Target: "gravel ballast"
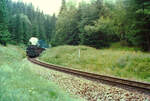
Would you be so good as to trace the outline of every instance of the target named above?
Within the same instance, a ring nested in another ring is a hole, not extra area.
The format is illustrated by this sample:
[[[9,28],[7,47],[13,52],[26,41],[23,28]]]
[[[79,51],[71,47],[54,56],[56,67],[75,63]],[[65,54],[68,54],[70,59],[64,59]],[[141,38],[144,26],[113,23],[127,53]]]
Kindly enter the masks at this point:
[[[54,82],[68,93],[79,98],[81,98],[85,100],[86,101],[150,101],[150,95],[147,95],[143,93],[133,90],[134,91],[130,90],[130,91],[125,89],[119,88],[115,86],[108,85],[99,83],[100,82],[92,81],[88,80],[81,77],[77,77],[73,75],[68,74],[56,71],[42,67],[38,66],[35,66],[38,68],[32,68],[32,70],[36,71],[38,75],[39,75],[49,80]],[[31,66],[33,65],[35,64],[31,64]]]

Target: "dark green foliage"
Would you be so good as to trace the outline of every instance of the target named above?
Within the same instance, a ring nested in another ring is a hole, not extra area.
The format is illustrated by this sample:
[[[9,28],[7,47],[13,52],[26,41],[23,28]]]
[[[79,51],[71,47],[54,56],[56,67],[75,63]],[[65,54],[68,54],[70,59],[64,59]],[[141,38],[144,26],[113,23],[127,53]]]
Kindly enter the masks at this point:
[[[7,0],[1,0],[0,3],[0,44],[4,45],[5,47],[9,39],[9,34],[7,24],[8,21],[7,16],[7,9],[6,8],[7,4],[6,6]]]
[[[142,50],[150,51],[150,3],[146,0],[118,0],[114,3],[101,0],[93,0],[91,3],[81,2],[78,7],[75,7],[75,4],[73,9],[70,9],[70,5],[69,5],[63,0],[61,10],[56,23],[56,33],[52,36],[53,41],[53,45],[58,45],[69,44],[73,45],[80,44],[92,46],[98,48],[109,46],[109,44],[116,41],[120,41],[122,45],[127,45],[134,46],[144,49]]]
[[[70,45],[80,45],[78,44],[86,45],[98,48],[102,48],[108,46],[113,42],[119,41],[121,45],[126,46],[135,46],[142,49],[146,51],[150,51],[150,2],[146,0],[115,0],[114,3],[109,0],[109,2],[106,0],[93,0],[89,3],[84,1],[80,2],[78,7],[74,1],[66,2],[66,0],[62,0],[62,5],[58,16],[52,15],[54,16],[46,15],[37,8],[36,10],[32,4],[25,4],[21,2],[17,2],[17,3],[9,1],[7,2],[8,10],[6,10],[6,1],[2,0],[0,2],[3,6],[0,6],[0,42],[4,44],[9,40],[10,35],[11,43],[17,43],[15,44],[22,43],[27,44],[30,37],[37,37],[51,43],[54,46],[69,44]],[[7,23],[9,19],[8,28]],[[9,36],[8,30],[9,30],[10,34]],[[8,19],[6,16],[7,13]]]
[[[126,32],[126,37],[129,43],[132,45],[141,47],[142,49],[146,51],[150,51],[150,7],[149,9],[150,5],[150,2],[146,0],[131,0],[133,1],[128,0],[128,3],[133,6],[127,8],[128,12],[127,10],[128,16],[127,16],[128,18],[126,19],[131,19],[129,24],[127,25],[131,27],[130,28],[128,32],[127,34]]]
[[[49,26],[51,27],[47,27],[50,29],[47,31],[50,31],[48,32],[52,34],[46,34],[48,35],[46,36],[51,38],[47,41],[51,42],[49,41],[53,40],[53,36],[55,35],[56,27],[56,22],[57,18],[56,17],[54,13],[50,21],[51,24]]]
[[[50,42],[51,36],[55,28],[55,24],[56,20],[55,16],[53,16],[47,15],[40,11],[38,8],[35,10],[33,5],[31,4],[25,4],[22,2],[13,2],[9,1],[8,4],[8,11],[9,24],[8,28],[11,35],[11,43],[17,44],[21,43],[26,44],[28,44],[28,41],[30,37],[38,37],[40,39],[47,40],[45,41]]]
[[[142,45],[144,50],[146,50],[150,51],[150,0],[149,2],[145,0],[144,2],[144,0],[140,2],[138,1],[139,4],[136,4],[140,7],[136,7],[139,9],[136,11],[137,27],[139,29],[140,29],[138,33],[137,34],[141,37],[142,41],[140,44],[141,45]]]
[[[56,24],[56,28],[55,35],[51,38],[53,38],[52,41],[52,45],[54,46],[58,45],[62,45],[66,44],[75,45],[79,44],[79,40],[78,27],[78,15],[77,10],[74,5],[69,5],[67,9],[62,9],[58,17]]]
[[[72,45],[76,45],[80,44],[87,45],[98,48],[100,48],[108,46],[111,38],[113,37],[110,36],[115,36],[110,34],[109,35],[98,28],[96,28],[97,26],[95,23],[103,13],[102,10],[102,0],[98,0],[94,1],[90,4],[83,2],[80,3],[78,8],[76,8],[76,5],[70,3],[64,4],[64,1],[62,2],[63,4],[61,8],[66,8],[61,10],[56,23],[56,32],[54,36],[53,37],[52,45],[54,46],[67,44]],[[109,36],[110,38],[108,38]]]
[[[96,8],[98,7],[94,5],[96,4],[92,4],[90,5],[85,3],[81,3],[79,7],[79,12],[81,21],[80,21],[78,26],[79,26],[80,39],[80,43],[83,44],[88,45],[88,42],[90,46],[97,46],[95,47],[99,48],[97,47],[101,45],[99,42],[103,40],[101,36],[101,39],[100,38],[101,35],[100,36],[100,32],[102,34],[103,33],[99,31],[99,32],[92,33],[95,31],[91,31],[90,27],[89,29],[85,26],[91,26],[95,23],[93,22],[99,18],[100,11],[99,13],[99,8]]]

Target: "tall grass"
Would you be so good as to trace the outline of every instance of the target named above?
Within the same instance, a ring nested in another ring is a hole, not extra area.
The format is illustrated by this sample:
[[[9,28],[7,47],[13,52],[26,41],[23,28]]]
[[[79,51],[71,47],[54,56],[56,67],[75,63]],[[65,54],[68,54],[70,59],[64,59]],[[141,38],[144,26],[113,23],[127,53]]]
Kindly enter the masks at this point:
[[[70,95],[66,94],[63,90],[56,86],[55,84],[44,79],[38,75],[33,71],[31,71],[31,68],[37,68],[35,67],[30,67],[29,62],[25,59],[22,58],[26,57],[24,55],[24,50],[23,50],[18,47],[9,45],[10,46],[6,47],[0,46],[0,88],[0,101],[76,101],[76,99],[71,98]]]
[[[115,48],[105,49],[95,49],[90,47],[82,46],[58,46],[60,47],[55,47],[51,49],[46,50],[40,57],[39,59],[50,63],[60,65],[69,67],[86,71],[91,72],[93,72],[101,74],[114,76],[126,78],[130,79],[146,81],[146,82],[150,82],[150,54],[141,52],[139,50],[129,49],[125,48],[125,49],[120,48],[116,49]],[[79,48],[81,51],[81,55],[79,58]]]

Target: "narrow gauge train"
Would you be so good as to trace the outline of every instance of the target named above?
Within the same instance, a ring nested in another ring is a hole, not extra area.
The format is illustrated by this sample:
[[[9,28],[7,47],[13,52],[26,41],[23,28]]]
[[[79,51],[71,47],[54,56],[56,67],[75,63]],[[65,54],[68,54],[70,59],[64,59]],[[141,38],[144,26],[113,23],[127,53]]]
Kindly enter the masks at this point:
[[[30,37],[29,43],[30,41],[30,45],[27,47],[26,52],[27,56],[31,58],[34,58],[39,56],[41,52],[42,53],[47,47],[48,49],[48,46],[45,41],[41,40],[36,39],[38,38],[33,37],[31,39]]]

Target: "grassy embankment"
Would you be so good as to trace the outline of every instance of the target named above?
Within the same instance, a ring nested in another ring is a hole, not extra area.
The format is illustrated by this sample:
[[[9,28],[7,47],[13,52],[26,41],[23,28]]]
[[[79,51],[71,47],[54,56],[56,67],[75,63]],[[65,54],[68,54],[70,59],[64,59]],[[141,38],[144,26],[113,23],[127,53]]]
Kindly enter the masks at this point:
[[[112,48],[106,49],[97,49],[89,47],[83,46],[63,46],[55,47],[51,49],[46,50],[40,57],[39,59],[42,61],[43,61],[54,64],[65,66],[73,68],[90,72],[93,72],[101,74],[115,76],[120,77],[142,81],[150,82],[150,54],[148,53],[144,53],[134,48],[122,47],[118,44],[116,44],[111,47]],[[81,56],[79,59],[78,53],[79,47],[81,51]]]
[[[67,94],[62,91],[53,83],[49,82],[49,81],[44,79],[39,75],[32,71],[32,68],[36,68],[36,65],[32,65],[35,67],[31,67],[30,62],[28,62],[25,58],[24,60],[25,56],[24,50],[16,46],[8,45],[8,47],[4,47],[0,45],[0,101],[76,101],[71,98],[70,95]]]

